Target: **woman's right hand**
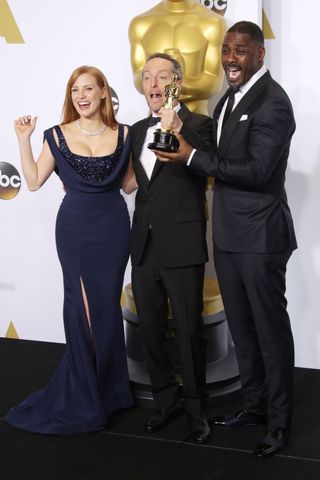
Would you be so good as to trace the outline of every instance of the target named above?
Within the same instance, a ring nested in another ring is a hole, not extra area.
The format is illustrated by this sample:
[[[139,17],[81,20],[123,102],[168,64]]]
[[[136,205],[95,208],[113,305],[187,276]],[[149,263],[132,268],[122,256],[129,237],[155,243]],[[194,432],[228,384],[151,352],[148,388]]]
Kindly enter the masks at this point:
[[[25,138],[30,138],[30,137],[35,129],[36,125],[37,117],[31,117],[31,115],[25,115],[18,118],[14,121],[14,126],[17,137],[22,139]]]

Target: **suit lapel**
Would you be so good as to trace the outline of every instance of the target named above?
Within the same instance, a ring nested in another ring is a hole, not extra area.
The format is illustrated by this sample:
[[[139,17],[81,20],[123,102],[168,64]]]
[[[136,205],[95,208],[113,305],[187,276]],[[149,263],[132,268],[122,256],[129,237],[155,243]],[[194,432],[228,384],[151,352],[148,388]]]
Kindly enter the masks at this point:
[[[136,146],[135,155],[139,162],[140,164],[140,158],[142,147],[143,146],[147,131],[148,127],[148,117],[141,122],[141,127],[136,129]]]
[[[150,177],[150,182],[151,182],[159,171],[163,166],[163,162],[161,162],[157,159],[155,163],[154,168],[152,172],[151,179]]]
[[[213,114],[213,135],[214,145],[216,148],[218,147],[217,142],[217,133],[219,116],[220,116],[222,108],[231,91],[231,88],[228,88],[224,95],[221,98],[217,104]]]
[[[182,103],[181,102],[181,107],[178,112],[178,115],[180,119],[184,122],[187,122],[188,120],[188,118],[191,114],[190,110]]]
[[[144,169],[140,160],[141,153],[142,149],[145,139],[148,127],[148,117],[142,121],[140,128],[136,128],[136,135],[135,142],[136,146],[135,151],[135,156],[136,160],[135,165],[136,173],[139,178],[139,186],[144,189],[148,188],[149,180]]]
[[[224,95],[221,98],[217,104],[214,111],[213,118],[217,120],[218,121],[222,108],[226,100],[230,93],[231,89],[232,88],[228,88]]]
[[[218,149],[220,156],[229,145],[234,132],[240,120],[241,116],[247,112],[251,104],[260,96],[263,91],[267,86],[271,79],[269,71],[262,76],[242,98],[239,103],[235,107],[226,123],[226,126],[221,133]],[[224,97],[224,101],[226,100],[227,94],[230,90],[229,88]],[[219,111],[221,112],[222,105]],[[216,106],[218,107],[220,103]]]

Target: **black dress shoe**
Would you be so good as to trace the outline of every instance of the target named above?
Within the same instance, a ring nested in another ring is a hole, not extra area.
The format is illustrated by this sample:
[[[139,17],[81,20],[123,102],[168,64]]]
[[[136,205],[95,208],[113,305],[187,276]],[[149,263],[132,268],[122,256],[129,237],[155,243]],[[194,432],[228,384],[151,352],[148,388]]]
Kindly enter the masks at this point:
[[[231,429],[246,426],[265,424],[267,423],[267,416],[263,414],[259,414],[259,415],[249,412],[245,410],[241,410],[233,415],[218,417],[212,416],[214,417],[209,418],[209,423],[212,425],[224,428]]]
[[[162,428],[166,425],[177,416],[182,413],[183,409],[181,403],[179,403],[167,410],[161,410],[157,411],[154,415],[149,418],[145,425],[145,430],[150,433],[158,430]]]
[[[267,458],[274,455],[281,450],[287,445],[289,436],[288,432],[284,429],[278,427],[269,431],[267,435],[264,439],[262,443],[258,444],[258,445],[254,451],[256,458],[261,459]]]
[[[209,438],[210,434],[210,428],[206,417],[203,416],[198,418],[194,418],[190,420],[190,424],[191,434],[193,441],[199,444],[203,444],[206,443]]]

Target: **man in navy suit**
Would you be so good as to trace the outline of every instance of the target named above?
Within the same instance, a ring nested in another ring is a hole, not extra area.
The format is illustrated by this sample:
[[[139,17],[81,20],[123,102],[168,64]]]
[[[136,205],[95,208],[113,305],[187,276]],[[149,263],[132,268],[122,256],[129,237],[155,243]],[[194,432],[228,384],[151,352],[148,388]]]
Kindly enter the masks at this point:
[[[172,73],[176,74],[178,85],[182,82],[181,66],[174,58],[164,53],[155,53],[149,57],[142,72],[142,83],[145,96],[152,114],[131,127],[130,132],[132,140],[132,157],[138,188],[133,219],[131,240],[132,286],[138,316],[140,333],[144,349],[146,363],[150,377],[154,399],[157,410],[146,423],[145,428],[150,433],[163,427],[181,411],[181,391],[168,350],[168,297],[172,308],[181,363],[183,387],[183,405],[188,415],[193,439],[199,444],[207,441],[210,431],[206,416],[205,374],[206,370],[205,342],[202,316],[203,300],[204,265],[207,260],[205,204],[206,178],[193,172],[187,167],[161,163],[148,147],[148,143],[152,142],[157,116],[170,114],[171,110],[161,108],[166,104],[165,88],[171,81]],[[184,124],[182,132],[189,143],[195,147],[209,151],[213,148],[212,135],[212,121],[210,117],[192,112],[175,98],[173,102],[173,110],[177,114],[176,121]]]
[[[176,154],[159,154],[159,158],[165,161],[187,163],[192,171],[207,176],[215,176],[215,187],[213,207],[213,233],[215,265],[228,321],[235,345],[239,365],[244,405],[242,411],[223,417],[212,417],[212,424],[226,428],[235,428],[248,425],[267,424],[266,435],[254,451],[257,458],[265,458],[277,452],[286,445],[290,434],[292,418],[294,357],[294,348],[285,295],[286,285],[285,277],[287,262],[293,250],[297,247],[292,219],[284,185],[291,138],[295,130],[295,120],[290,100],[280,85],[274,81],[264,65],[265,50],[263,33],[255,23],[243,21],[235,24],[226,33],[222,48],[222,62],[229,88],[216,107],[213,120],[215,148],[209,153],[191,147],[177,130],[180,148]],[[163,122],[163,128],[169,128],[175,121],[173,112]]]

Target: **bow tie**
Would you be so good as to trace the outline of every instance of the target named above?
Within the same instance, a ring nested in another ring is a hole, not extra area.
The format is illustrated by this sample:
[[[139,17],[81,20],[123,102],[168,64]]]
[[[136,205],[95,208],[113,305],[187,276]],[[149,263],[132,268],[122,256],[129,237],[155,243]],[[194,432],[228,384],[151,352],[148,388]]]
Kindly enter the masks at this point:
[[[148,119],[148,127],[154,126],[159,122],[161,121],[161,117],[159,117],[149,116]]]

